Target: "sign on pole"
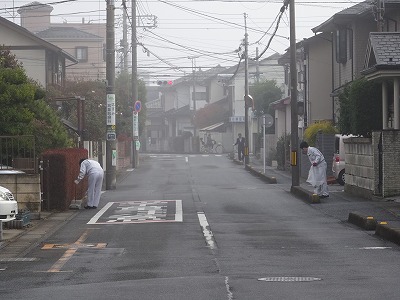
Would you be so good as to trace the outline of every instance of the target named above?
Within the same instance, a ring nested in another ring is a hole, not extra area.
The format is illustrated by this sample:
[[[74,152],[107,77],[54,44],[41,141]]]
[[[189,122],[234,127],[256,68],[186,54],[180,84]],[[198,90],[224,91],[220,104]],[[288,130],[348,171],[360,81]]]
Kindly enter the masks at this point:
[[[133,114],[133,135],[134,137],[138,137],[139,135],[139,116],[138,112],[134,111]]]
[[[134,111],[138,113],[141,111],[141,100],[140,102],[139,100],[135,102],[134,107]]]
[[[116,132],[115,103],[115,94],[107,94],[107,118],[106,122],[107,128],[107,140],[115,140],[116,138]]]

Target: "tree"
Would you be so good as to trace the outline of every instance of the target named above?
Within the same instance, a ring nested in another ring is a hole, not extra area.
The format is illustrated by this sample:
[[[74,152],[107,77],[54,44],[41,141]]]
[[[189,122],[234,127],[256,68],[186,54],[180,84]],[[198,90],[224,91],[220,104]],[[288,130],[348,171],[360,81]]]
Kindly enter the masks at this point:
[[[276,80],[265,80],[257,83],[250,87],[250,93],[254,100],[255,111],[257,116],[264,115],[262,114],[268,113],[273,114],[274,112],[270,109],[269,105],[273,102],[282,98],[282,91],[276,84]]]
[[[381,87],[379,83],[367,81],[365,78],[361,78],[350,83],[339,96],[339,114],[338,123],[339,129],[342,134],[347,134],[360,135],[369,138],[374,130],[380,130],[382,127],[382,108]]]
[[[47,94],[48,102],[58,108],[59,114],[61,118],[69,121],[77,127],[78,121],[77,106],[78,102],[73,98],[78,97],[85,97],[84,106],[85,110],[84,119],[85,139],[89,139],[95,141],[101,139],[105,139],[106,135],[106,87],[103,81],[67,81],[64,88],[61,90],[50,90]],[[56,98],[64,99],[63,101],[55,102]],[[69,98],[72,100],[64,100]]]
[[[274,111],[270,108],[270,104],[275,101],[281,99],[283,93],[281,89],[276,85],[276,80],[265,80],[260,82],[259,82],[250,87],[250,93],[253,98],[254,102],[254,112],[255,116],[259,117],[265,114],[269,114],[274,115]],[[266,129],[266,133],[271,133],[272,135],[275,131],[275,124],[272,126]],[[257,143],[260,145],[262,136],[262,132],[258,132]]]
[[[117,134],[123,134],[127,136],[132,136],[132,117],[133,109],[134,105],[132,97],[132,90],[131,75],[123,71],[116,79],[115,90],[117,102],[116,108],[117,118]],[[139,130],[141,134],[145,124],[147,112],[146,107],[146,90],[145,83],[139,79],[137,83],[138,85],[138,100],[140,100],[142,105],[141,110],[139,114]]]
[[[45,92],[38,85],[28,78],[22,66],[11,52],[4,48],[0,48],[0,107],[4,108],[0,117],[0,135],[34,135],[35,138],[36,152],[39,156],[44,149],[70,146],[71,142],[65,129],[62,125],[57,115],[46,103],[43,99]]]

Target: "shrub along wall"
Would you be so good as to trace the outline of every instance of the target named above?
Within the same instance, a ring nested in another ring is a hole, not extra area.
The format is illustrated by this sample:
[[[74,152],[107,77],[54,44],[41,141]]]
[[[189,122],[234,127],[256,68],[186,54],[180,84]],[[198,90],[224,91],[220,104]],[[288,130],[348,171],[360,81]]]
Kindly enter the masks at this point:
[[[44,210],[68,210],[73,199],[82,199],[86,193],[87,187],[87,178],[77,185],[74,182],[79,173],[79,160],[88,157],[88,153],[86,149],[76,148],[68,148],[66,149],[56,149],[48,150],[42,155],[43,165],[43,190]]]

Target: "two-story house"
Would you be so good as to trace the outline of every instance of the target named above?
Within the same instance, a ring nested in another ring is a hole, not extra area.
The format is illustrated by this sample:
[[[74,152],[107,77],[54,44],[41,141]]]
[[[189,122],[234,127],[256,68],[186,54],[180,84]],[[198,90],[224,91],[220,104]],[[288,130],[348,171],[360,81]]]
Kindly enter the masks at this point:
[[[0,17],[0,28],[1,44],[8,49],[14,54],[25,70],[27,75],[45,88],[49,86],[59,87],[64,86],[66,75],[66,66],[79,63],[74,57],[62,49],[38,37],[26,29],[4,18]]]
[[[196,123],[194,120],[195,112],[213,102],[221,93],[208,79],[221,71],[226,69],[218,66],[207,71],[198,70],[189,75],[184,76],[166,84],[161,81],[158,98],[147,103],[149,123],[147,125],[147,134],[146,138],[154,145],[160,145],[155,148],[161,148],[165,151],[179,151],[191,152],[192,150],[190,143],[182,149],[182,145],[175,145],[180,142],[181,137],[188,138],[198,134],[198,132],[201,128],[196,127]]]
[[[240,132],[245,137],[245,103],[244,99],[245,91],[245,68],[243,63],[239,67],[236,65],[227,70],[226,73],[232,73],[234,74],[227,83],[230,87],[229,92],[231,104],[229,123],[226,130],[231,133],[231,140],[233,141]],[[284,90],[285,78],[284,68],[282,66],[279,62],[281,55],[277,53],[258,61],[249,59],[248,64],[248,80],[250,95],[251,97],[251,87],[257,82],[268,80],[275,80],[277,86]],[[256,138],[259,128],[259,120],[256,119],[251,108],[250,108],[248,113],[249,137],[249,151],[254,152]]]
[[[339,93],[345,85],[362,76],[362,71],[366,68],[365,63],[366,59],[367,47],[371,42],[370,37],[370,33],[379,31],[392,32],[398,31],[398,27],[400,6],[400,1],[396,0],[386,0],[384,1],[364,1],[333,15],[332,17],[320,25],[312,29],[314,33],[323,33],[332,35],[332,82],[330,92],[332,99],[334,121],[337,121],[336,113],[338,108],[335,100]],[[381,3],[381,7],[377,6]]]
[[[77,59],[78,64],[72,64],[68,65],[68,80],[104,80],[106,76],[105,43],[106,27],[106,23],[89,23],[84,20],[80,23],[51,23],[50,18],[53,7],[36,1],[25,5],[18,9],[21,26],[36,34],[39,37],[57,46]]]

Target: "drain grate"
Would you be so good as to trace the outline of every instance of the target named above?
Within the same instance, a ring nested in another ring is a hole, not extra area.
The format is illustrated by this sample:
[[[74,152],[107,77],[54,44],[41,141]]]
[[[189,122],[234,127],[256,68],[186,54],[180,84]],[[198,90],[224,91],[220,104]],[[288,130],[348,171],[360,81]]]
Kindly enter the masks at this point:
[[[259,278],[258,281],[275,282],[304,282],[319,281],[323,280],[321,278],[309,277],[266,277],[264,278]]]

